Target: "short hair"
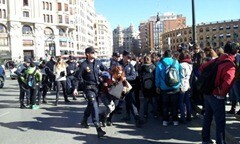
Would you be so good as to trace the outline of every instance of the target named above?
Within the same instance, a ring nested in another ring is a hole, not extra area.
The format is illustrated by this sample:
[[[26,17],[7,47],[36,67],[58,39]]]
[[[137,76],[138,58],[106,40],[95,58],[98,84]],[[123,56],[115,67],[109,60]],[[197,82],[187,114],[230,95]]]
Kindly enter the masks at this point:
[[[166,50],[163,55],[165,57],[172,57],[172,53],[171,50]]]

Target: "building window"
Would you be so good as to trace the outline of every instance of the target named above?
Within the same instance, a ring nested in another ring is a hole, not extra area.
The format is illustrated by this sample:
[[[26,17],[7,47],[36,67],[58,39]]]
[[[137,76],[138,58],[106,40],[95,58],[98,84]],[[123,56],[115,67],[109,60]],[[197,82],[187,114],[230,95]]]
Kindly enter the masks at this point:
[[[23,0],[23,6],[28,6],[29,5],[28,0]]]
[[[63,23],[62,19],[62,15],[58,15],[58,19],[59,23]]]
[[[221,26],[220,25],[219,30],[223,30],[223,27]]]
[[[8,38],[6,37],[0,37],[0,46],[7,46],[8,44]]]
[[[65,23],[68,24],[69,24],[69,16],[66,15],[65,18]]]
[[[2,10],[0,8],[0,18],[2,18]]]
[[[52,29],[48,27],[46,29],[45,27],[44,34],[47,35],[53,35],[54,34]]]
[[[49,3],[49,7],[51,11],[52,9],[52,3]]]
[[[213,26],[212,31],[216,31],[216,28],[214,27]]]
[[[209,32],[210,30],[208,26],[206,29],[206,32]]]
[[[65,4],[64,7],[65,11],[68,11],[68,4]]]
[[[189,30],[189,34],[193,33],[191,32],[193,31]]]
[[[238,29],[238,25],[237,24],[233,26],[234,29]]]
[[[27,11],[23,11],[23,17],[29,17],[29,12]]]
[[[7,33],[7,30],[5,26],[1,24],[0,25],[0,33]]]
[[[46,16],[47,15],[43,14],[44,22],[46,22]]]
[[[50,18],[48,14],[46,17],[48,24],[50,22]]]
[[[203,32],[203,28],[199,28],[201,29],[198,31]]]
[[[62,7],[61,3],[58,3],[58,11],[62,11]]]
[[[61,28],[59,28],[59,34],[60,36],[64,36],[64,32],[65,33],[63,29]]]
[[[53,17],[54,16],[50,15],[50,22],[53,23]]]
[[[227,25],[226,28],[228,30],[232,29],[231,28],[231,26]]]
[[[45,8],[45,2],[43,2],[43,11]]]
[[[26,35],[25,34],[27,35],[32,34],[32,28],[30,26],[26,25],[25,24],[22,28],[22,34]]]
[[[50,3],[46,2],[46,10],[49,10],[49,4]]]
[[[7,10],[3,9],[3,18],[6,18],[6,11]]]

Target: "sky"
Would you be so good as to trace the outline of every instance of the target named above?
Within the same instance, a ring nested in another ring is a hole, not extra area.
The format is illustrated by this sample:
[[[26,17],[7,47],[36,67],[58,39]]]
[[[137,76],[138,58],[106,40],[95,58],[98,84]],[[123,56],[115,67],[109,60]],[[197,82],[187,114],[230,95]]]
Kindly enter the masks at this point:
[[[176,14],[181,14],[186,17],[186,22],[187,26],[192,26],[192,6],[191,4],[192,0],[95,0],[95,10],[97,14],[101,14],[108,20],[110,24],[112,29],[115,29],[119,25],[125,28],[130,26],[131,22],[136,29],[142,21],[147,21],[151,16],[155,16],[159,13],[162,14],[166,12],[172,12]],[[235,19],[240,19],[240,0],[195,0],[195,16],[196,24],[213,22],[227,20]]]

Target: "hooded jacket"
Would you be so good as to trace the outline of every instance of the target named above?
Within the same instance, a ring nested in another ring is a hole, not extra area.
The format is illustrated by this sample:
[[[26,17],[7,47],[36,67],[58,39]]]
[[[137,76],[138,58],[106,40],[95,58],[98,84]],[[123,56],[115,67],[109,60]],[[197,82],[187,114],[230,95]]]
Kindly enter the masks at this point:
[[[28,67],[28,68],[25,72],[23,76],[21,76],[21,78],[22,82],[26,84],[27,82],[28,75],[33,74],[35,70],[36,69],[37,69],[34,75],[36,78],[37,83],[41,82],[42,80],[42,75],[40,71],[38,70],[36,66],[34,67]]]

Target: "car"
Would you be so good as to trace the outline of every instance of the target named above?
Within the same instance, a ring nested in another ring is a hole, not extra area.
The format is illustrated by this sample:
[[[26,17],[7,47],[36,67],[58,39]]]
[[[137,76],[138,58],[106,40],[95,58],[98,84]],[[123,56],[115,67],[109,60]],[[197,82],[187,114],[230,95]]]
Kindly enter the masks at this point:
[[[6,76],[5,71],[2,65],[0,65],[0,88],[3,88],[5,80],[6,80]]]

